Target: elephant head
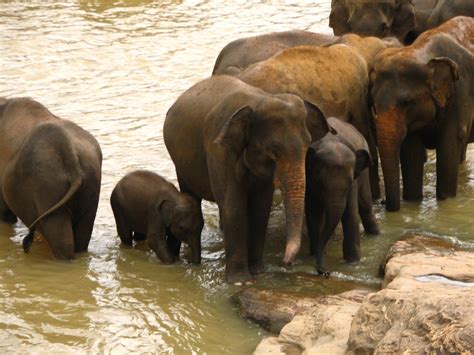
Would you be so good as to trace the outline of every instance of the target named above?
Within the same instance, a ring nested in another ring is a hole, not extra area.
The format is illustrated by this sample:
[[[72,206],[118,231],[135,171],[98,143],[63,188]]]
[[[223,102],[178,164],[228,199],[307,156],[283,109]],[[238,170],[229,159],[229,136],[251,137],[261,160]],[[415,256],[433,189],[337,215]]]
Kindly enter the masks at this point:
[[[386,37],[395,36],[402,42],[407,34],[415,27],[415,12],[412,0],[332,0],[329,21],[329,25],[333,30],[335,35],[341,35],[352,32],[364,36]]]
[[[221,129],[214,143],[230,145],[235,152],[240,158],[242,171],[237,174],[273,184],[273,180],[277,180],[282,191],[286,217],[287,241],[284,259],[284,264],[291,264],[300,247],[304,210],[305,182],[305,158],[311,137],[306,125],[307,121],[311,123],[310,131],[314,138],[321,138],[330,130],[329,126],[322,112],[314,105],[301,99],[297,96],[288,94],[271,95],[265,94],[251,96],[247,104],[241,107],[231,114]]]
[[[386,209],[390,211],[400,210],[400,174],[399,169],[401,144],[407,135],[426,126],[434,120],[439,112],[447,107],[453,98],[455,82],[458,78],[458,65],[452,60],[445,57],[433,58],[426,62],[421,62],[402,55],[403,53],[392,53],[388,52],[382,54],[370,75],[373,82],[371,92],[376,118],[377,138],[385,184],[386,198]]]
[[[178,201],[163,200],[158,205],[162,219],[168,233],[168,243],[163,238],[157,246],[158,251],[157,255],[169,254],[169,250],[170,238],[174,238],[179,241],[187,243],[191,250],[192,255],[191,262],[198,265],[201,261],[201,232],[204,225],[200,206],[196,200],[190,195],[182,193]],[[159,258],[166,261],[166,258]]]

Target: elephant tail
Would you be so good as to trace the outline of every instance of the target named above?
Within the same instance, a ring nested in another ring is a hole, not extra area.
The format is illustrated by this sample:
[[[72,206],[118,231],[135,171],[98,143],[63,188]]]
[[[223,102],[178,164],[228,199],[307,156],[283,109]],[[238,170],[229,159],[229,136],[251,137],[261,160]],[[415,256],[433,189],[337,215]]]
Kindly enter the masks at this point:
[[[59,138],[54,143],[59,143],[57,146],[59,155],[61,155],[64,169],[66,170],[70,185],[69,188],[63,197],[54,205],[36,219],[29,227],[30,231],[35,229],[36,224],[41,220],[66,204],[79,189],[82,183],[82,173],[78,155],[76,150],[72,143],[72,141],[67,132],[63,131],[55,137]]]

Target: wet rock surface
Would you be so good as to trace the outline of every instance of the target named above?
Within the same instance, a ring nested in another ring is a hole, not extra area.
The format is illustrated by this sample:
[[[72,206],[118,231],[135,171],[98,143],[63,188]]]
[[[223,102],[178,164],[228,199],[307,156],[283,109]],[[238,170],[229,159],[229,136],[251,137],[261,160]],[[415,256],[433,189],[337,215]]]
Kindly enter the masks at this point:
[[[241,314],[247,318],[253,319],[275,332],[281,327],[278,336],[265,338],[257,347],[254,354],[349,354],[372,353],[471,353],[474,348],[474,318],[470,315],[474,307],[474,253],[457,249],[448,242],[431,236],[417,235],[402,239],[391,246],[381,268],[384,272],[383,289],[379,291],[367,290],[354,290],[335,295],[304,296],[276,291],[252,289],[242,290],[235,298],[240,304]],[[292,321],[283,326],[288,319]]]

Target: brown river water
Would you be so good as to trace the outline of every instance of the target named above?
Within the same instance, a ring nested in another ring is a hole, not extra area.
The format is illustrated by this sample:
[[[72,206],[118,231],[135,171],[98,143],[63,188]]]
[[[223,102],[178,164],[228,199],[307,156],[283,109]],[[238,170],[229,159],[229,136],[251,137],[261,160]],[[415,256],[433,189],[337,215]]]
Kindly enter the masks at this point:
[[[89,251],[72,262],[54,261],[45,241],[35,241],[31,254],[24,254],[20,243],[27,229],[19,222],[12,227],[0,223],[0,353],[7,353],[144,353],[250,353],[266,332],[257,326],[240,318],[229,297],[239,289],[224,282],[223,244],[215,204],[204,203],[203,260],[201,267],[186,263],[187,248],[183,248],[182,262],[164,267],[143,242],[132,249],[121,249],[109,201],[110,193],[122,175],[137,169],[149,169],[162,175],[176,183],[175,171],[162,140],[162,125],[167,110],[183,90],[210,74],[216,57],[222,47],[231,40],[250,35],[296,28],[331,34],[327,26],[330,0],[232,1],[209,0],[157,1],[124,0],[120,1],[90,0],[58,3],[43,1],[20,2],[10,1],[0,3],[0,97],[29,96],[39,101],[60,117],[72,120],[93,133],[100,143],[104,154],[102,195]],[[334,271],[332,279],[358,281],[375,287],[381,282],[377,277],[378,266],[391,242],[409,233],[423,231],[469,249],[474,249],[474,144],[468,153],[468,162],[461,166],[458,198],[438,203],[435,198],[435,156],[430,154],[425,183],[425,200],[421,203],[402,203],[402,212],[386,213],[380,204],[375,207],[384,234],[376,238],[362,236],[362,259],[360,265],[354,266],[343,264],[340,238],[330,242],[328,266]],[[276,203],[270,222],[265,254],[267,273],[258,279],[257,286],[297,291],[303,293],[328,293],[342,291],[314,276],[313,259],[308,256],[305,242],[297,263],[289,269],[281,267],[284,239],[284,219],[281,203]]]

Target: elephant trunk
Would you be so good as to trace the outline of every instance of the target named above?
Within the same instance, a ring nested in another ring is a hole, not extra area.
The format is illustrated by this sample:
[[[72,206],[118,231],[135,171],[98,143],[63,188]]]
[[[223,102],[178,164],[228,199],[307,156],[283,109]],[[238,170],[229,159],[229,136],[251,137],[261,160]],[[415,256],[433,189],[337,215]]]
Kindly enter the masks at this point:
[[[285,209],[286,220],[287,242],[283,262],[287,265],[292,263],[300,248],[303,222],[304,208],[305,186],[305,164],[304,157],[291,162],[287,161],[277,163],[277,175],[281,185]]]
[[[346,207],[345,201],[341,203],[327,203],[325,211],[325,220],[322,232],[319,241],[318,239],[317,252],[316,250],[317,267],[318,273],[326,272],[326,268],[325,253],[327,243],[335,229],[342,217]]]
[[[382,113],[377,115],[377,137],[382,168],[384,178],[386,199],[386,209],[389,211],[396,211],[400,209],[400,172],[399,168],[400,162],[400,149],[401,143],[406,134],[406,127],[402,116],[396,108],[392,108]]]

